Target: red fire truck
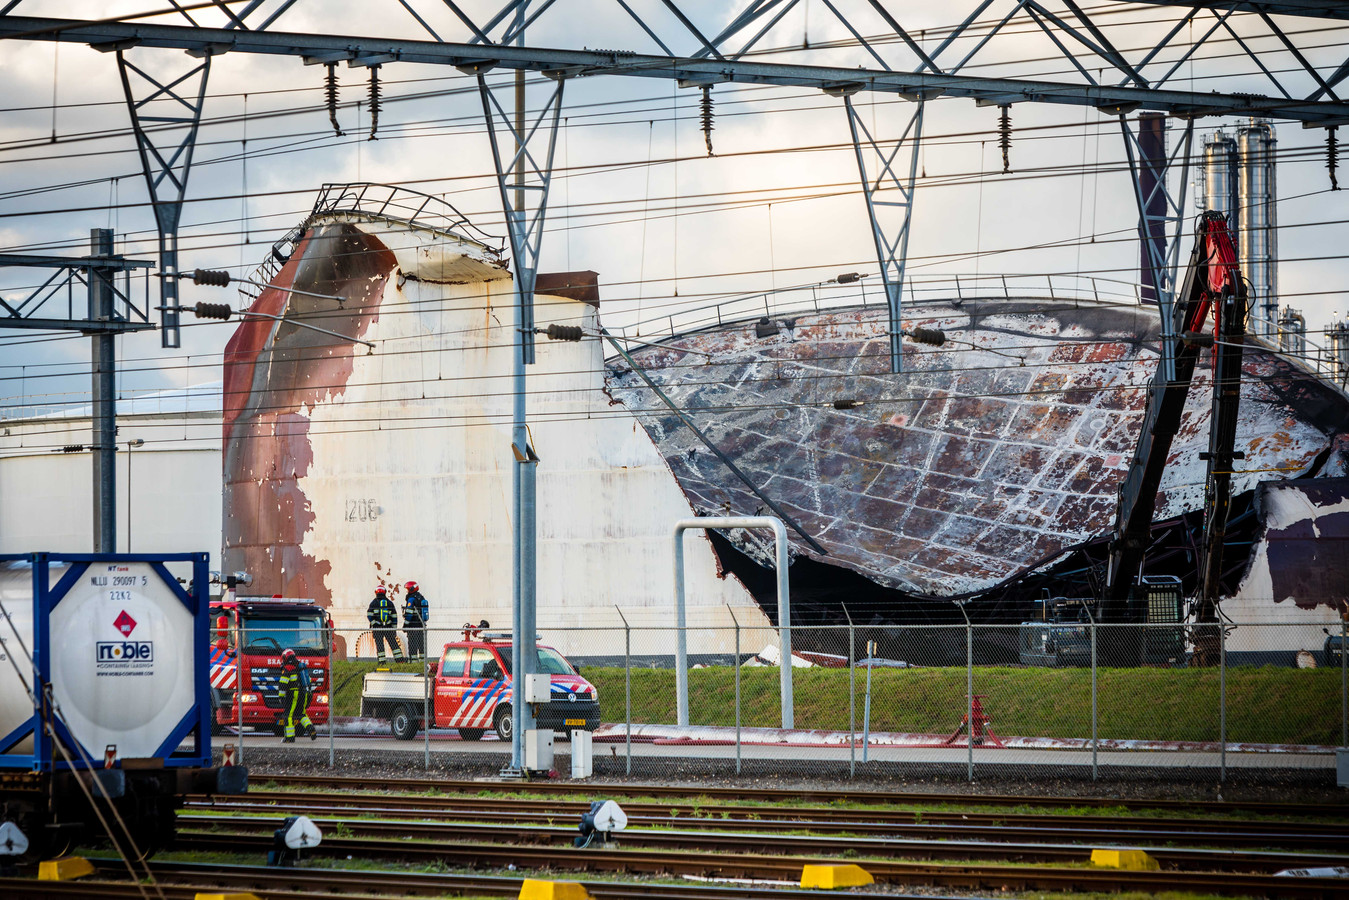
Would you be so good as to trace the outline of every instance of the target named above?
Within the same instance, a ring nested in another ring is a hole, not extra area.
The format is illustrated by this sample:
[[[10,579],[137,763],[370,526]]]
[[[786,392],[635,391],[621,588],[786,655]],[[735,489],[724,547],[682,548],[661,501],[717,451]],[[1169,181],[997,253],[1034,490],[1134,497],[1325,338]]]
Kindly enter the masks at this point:
[[[311,600],[249,597],[232,598],[228,592],[222,600],[212,602],[213,640],[210,657],[210,682],[214,732],[221,733],[232,725],[283,733],[283,717],[279,686],[282,650],[292,648],[309,671],[312,692],[307,714],[316,725],[328,722],[330,674],[328,642],[332,633],[331,617]]]

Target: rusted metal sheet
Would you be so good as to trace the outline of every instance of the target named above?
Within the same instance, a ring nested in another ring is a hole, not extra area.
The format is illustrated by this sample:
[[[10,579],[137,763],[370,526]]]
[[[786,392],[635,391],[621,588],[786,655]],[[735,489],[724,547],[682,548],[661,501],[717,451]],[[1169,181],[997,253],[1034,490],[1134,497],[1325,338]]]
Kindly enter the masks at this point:
[[[1117,488],[1130,461],[1156,356],[1157,321],[1153,310],[1029,300],[926,306],[912,323],[945,330],[949,340],[941,349],[905,342],[903,375],[888,373],[884,314],[875,309],[843,309],[801,316],[763,338],[750,321],[674,337],[633,352],[634,359],[771,496],[829,550],[824,561],[854,569],[881,584],[919,595],[942,596],[984,590],[1111,528]],[[1349,472],[1349,404],[1345,397],[1270,352],[1247,353],[1237,448],[1247,453],[1233,490],[1250,491],[1260,481],[1310,475],[1335,476]],[[638,412],[694,505],[704,515],[753,515],[759,503],[621,364],[609,360],[609,386],[615,397]],[[1207,355],[1202,359],[1159,496],[1156,518],[1163,520],[1202,507],[1210,382]],[[769,565],[770,554],[752,533],[734,533],[735,545]],[[812,555],[808,547],[794,539],[793,553]]]

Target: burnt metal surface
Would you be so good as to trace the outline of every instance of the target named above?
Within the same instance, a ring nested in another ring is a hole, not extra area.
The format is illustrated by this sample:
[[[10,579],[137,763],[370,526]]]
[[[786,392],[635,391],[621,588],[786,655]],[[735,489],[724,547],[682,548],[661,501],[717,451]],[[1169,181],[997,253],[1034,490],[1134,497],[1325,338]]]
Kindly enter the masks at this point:
[[[301,546],[315,516],[299,484],[314,462],[306,409],[341,396],[353,371],[353,354],[365,350],[348,342],[282,321],[245,319],[227,345],[224,369],[224,523],[225,569],[250,572],[256,594],[312,598],[324,606],[333,600],[326,582],[330,564],[306,554]],[[378,239],[347,223],[319,224],[307,232],[292,256],[251,307],[256,311],[298,318],[319,315],[325,328],[360,339],[377,320],[386,282],[397,266],[394,256]],[[290,289],[341,297],[345,315],[331,315],[340,305],[334,300],[289,293]]]
[[[910,324],[944,329],[949,341],[939,349],[905,342],[904,374],[887,372],[885,321],[879,309],[840,309],[783,321],[777,332],[760,338],[752,321],[686,334],[632,352],[634,359],[750,476],[830,551],[826,560],[912,596],[941,597],[981,592],[1016,578],[1109,531],[1115,514],[1116,494],[1137,440],[1148,383],[1156,361],[1156,311],[1040,299],[921,307]],[[1276,355],[1252,346],[1246,356],[1236,447],[1247,455],[1234,479],[1234,493],[1250,492],[1260,481],[1349,474],[1349,399]],[[606,381],[614,397],[638,413],[700,514],[751,515],[761,505],[624,366],[610,359]],[[1158,528],[1202,507],[1211,381],[1210,355],[1206,352],[1199,364],[1157,503]],[[771,550],[751,533],[732,532],[732,544],[762,562]],[[814,557],[805,543],[793,539],[793,554]]]
[[[1272,597],[1276,603],[1290,602],[1305,608],[1326,605],[1335,607],[1343,614],[1349,612],[1349,478],[1261,484],[1255,496],[1263,527],[1255,547],[1256,554],[1263,554],[1270,578]]]

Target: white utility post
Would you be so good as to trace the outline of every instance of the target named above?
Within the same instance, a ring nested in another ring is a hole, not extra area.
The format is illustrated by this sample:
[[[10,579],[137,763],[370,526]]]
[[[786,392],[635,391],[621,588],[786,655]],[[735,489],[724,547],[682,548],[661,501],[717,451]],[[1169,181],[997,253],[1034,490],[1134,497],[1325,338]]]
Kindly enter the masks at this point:
[[[780,635],[781,728],[794,728],[790,602],[788,574],[789,557],[786,529],[782,520],[771,516],[747,517],[704,517],[679,520],[675,525],[673,533],[677,641],[676,654],[677,717],[679,726],[689,726],[688,683],[683,537],[685,530],[700,529],[770,528],[774,533],[776,554],[777,596]]]

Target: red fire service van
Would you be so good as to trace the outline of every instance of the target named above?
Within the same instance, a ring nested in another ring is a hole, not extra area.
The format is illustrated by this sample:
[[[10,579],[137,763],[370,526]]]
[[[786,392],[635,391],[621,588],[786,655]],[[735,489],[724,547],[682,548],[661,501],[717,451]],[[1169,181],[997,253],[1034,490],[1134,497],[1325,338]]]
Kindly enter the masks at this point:
[[[503,741],[511,740],[514,724],[511,678],[511,634],[466,627],[463,640],[445,644],[440,660],[428,665],[431,683],[421,674],[378,671],[367,673],[363,680],[362,715],[390,719],[392,735],[401,740],[411,740],[425,724],[424,710],[430,706],[432,727],[457,729],[464,740],[479,740],[490,729]],[[578,729],[593,732],[601,722],[596,689],[555,648],[539,645],[534,671],[550,675],[550,702],[535,705],[537,727],[563,733]]]
[[[325,611],[310,600],[248,597],[233,599],[228,596],[209,605],[213,624],[210,671],[213,730],[218,733],[237,725],[283,733],[283,714],[279,688],[282,650],[293,649],[309,673],[312,693],[306,714],[317,726],[329,721],[329,639],[332,623]]]

